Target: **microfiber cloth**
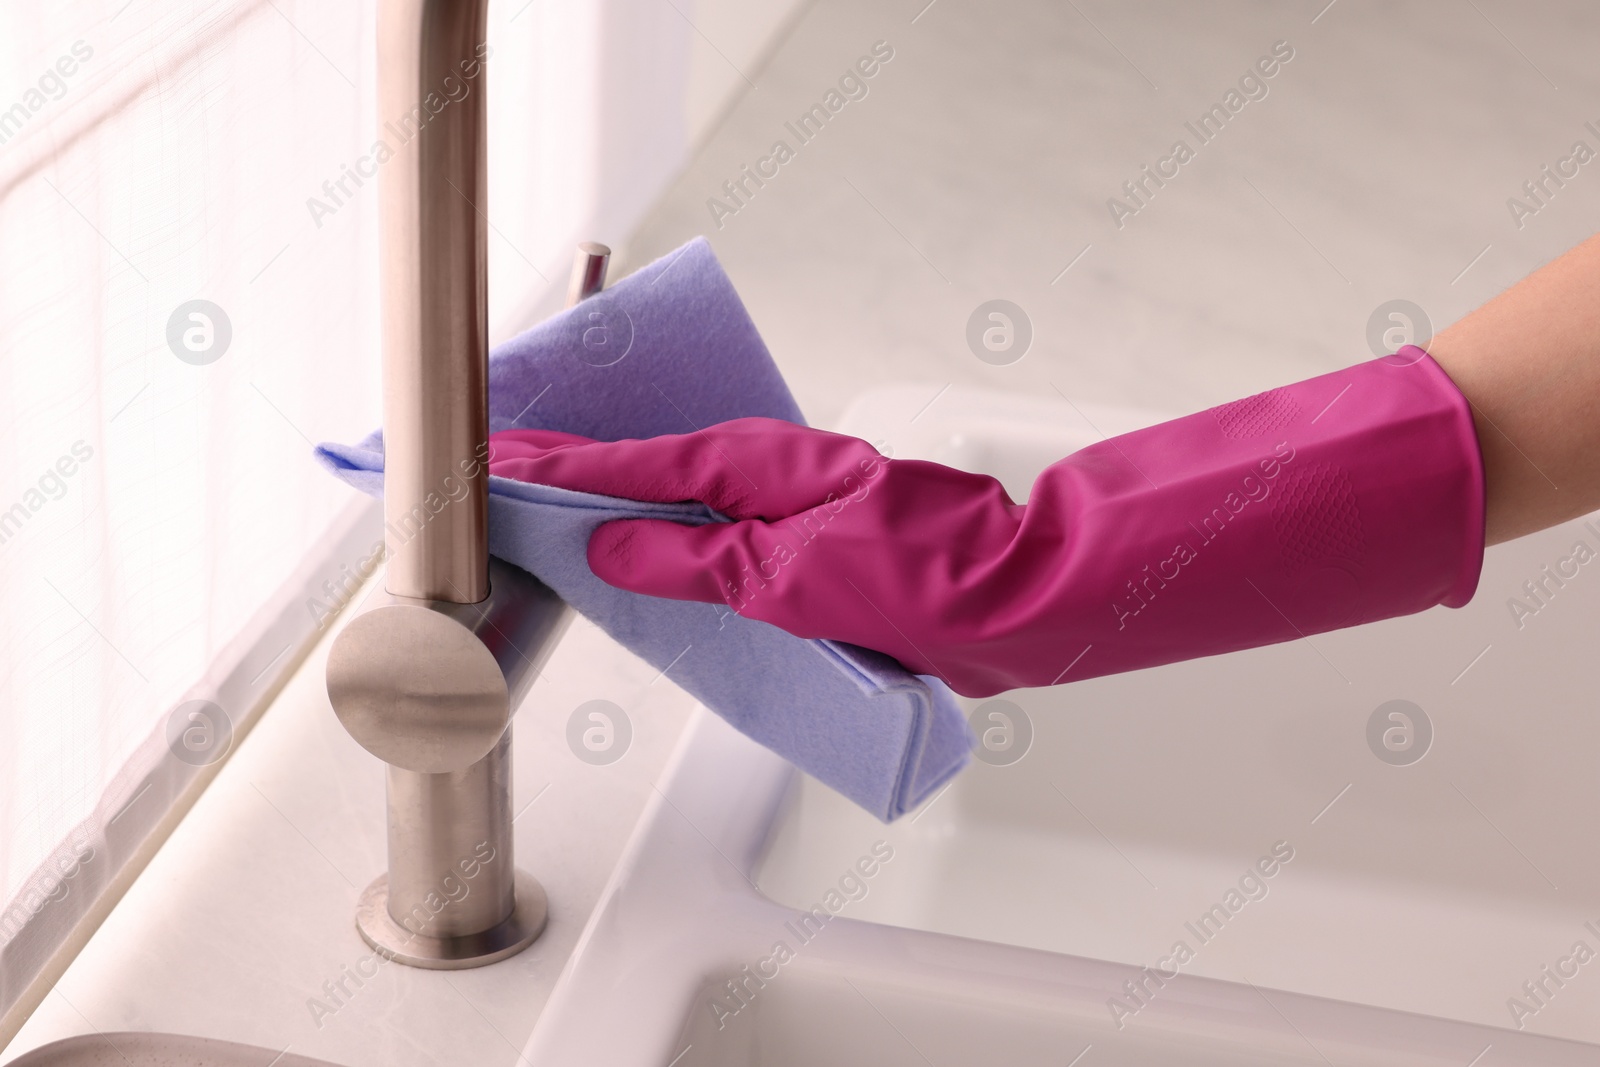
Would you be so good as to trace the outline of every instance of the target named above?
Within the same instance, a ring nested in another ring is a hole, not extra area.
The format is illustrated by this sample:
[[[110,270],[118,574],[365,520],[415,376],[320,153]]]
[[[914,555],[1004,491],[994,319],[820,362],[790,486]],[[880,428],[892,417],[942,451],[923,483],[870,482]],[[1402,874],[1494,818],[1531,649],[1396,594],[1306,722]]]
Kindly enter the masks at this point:
[[[641,503],[490,477],[489,551],[539,577],[576,609],[748,736],[888,822],[920,804],[965,765],[972,736],[951,691],[936,679],[913,675],[888,656],[845,643],[798,638],[766,623],[741,617],[725,607],[644,596],[608,586],[589,570],[585,553],[592,530],[611,519],[653,517],[695,523],[726,520],[703,505]],[[753,323],[706,241],[701,237],[499,347],[489,358],[490,429],[547,428],[607,441],[682,433],[736,418],[756,416],[804,421]],[[344,481],[371,495],[382,495],[382,435],[376,432],[355,446],[321,445],[317,457]]]

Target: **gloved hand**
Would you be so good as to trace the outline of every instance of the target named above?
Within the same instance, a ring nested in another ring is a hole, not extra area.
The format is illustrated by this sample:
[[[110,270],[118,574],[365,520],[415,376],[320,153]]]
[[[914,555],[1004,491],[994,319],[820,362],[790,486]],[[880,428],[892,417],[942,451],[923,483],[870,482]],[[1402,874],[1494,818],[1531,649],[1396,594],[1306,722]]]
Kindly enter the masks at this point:
[[[603,443],[547,431],[508,430],[491,438],[491,474],[636,500],[705,502],[735,522],[692,527],[663,520],[620,520],[597,528],[587,554],[594,572],[612,585],[655,596],[718,603],[801,636],[842,640],[881,651],[969,696],[1081,679],[1273,643],[1470,599],[1476,585],[1484,546],[1483,473],[1469,406],[1439,366],[1410,345],[1400,353],[1091,445],[1045,469],[1021,506],[992,478],[917,460],[888,459],[858,439],[767,419],[740,419],[684,435]]]

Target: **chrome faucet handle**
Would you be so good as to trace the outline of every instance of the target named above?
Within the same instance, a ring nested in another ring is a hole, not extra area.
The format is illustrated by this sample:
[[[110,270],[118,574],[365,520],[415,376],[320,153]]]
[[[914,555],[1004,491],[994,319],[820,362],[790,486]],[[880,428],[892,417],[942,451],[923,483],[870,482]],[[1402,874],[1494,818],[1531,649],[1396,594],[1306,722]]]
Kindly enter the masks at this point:
[[[605,282],[611,251],[607,245],[588,241],[577,244],[565,307],[571,307],[602,290]]]
[[[439,774],[464,769],[489,755],[509,727],[512,715],[553,650],[570,616],[555,592],[519,568],[490,557],[490,596],[476,605],[402,597],[383,590],[374,594],[359,616],[351,620],[328,653],[327,678],[328,697],[340,721],[361,746],[390,765],[418,773]]]

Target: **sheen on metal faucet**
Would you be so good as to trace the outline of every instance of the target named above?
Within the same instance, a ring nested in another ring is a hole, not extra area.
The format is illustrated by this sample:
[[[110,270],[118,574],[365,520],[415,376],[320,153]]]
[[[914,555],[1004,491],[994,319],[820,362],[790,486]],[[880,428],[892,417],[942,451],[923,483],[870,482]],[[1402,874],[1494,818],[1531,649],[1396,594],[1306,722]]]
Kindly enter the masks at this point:
[[[335,712],[357,742],[387,763],[388,870],[363,891],[357,909],[357,927],[371,947],[399,962],[432,969],[470,968],[506,958],[533,942],[546,926],[548,904],[541,884],[513,863],[509,724],[515,710],[570,621],[571,612],[554,592],[526,572],[487,554],[487,351],[485,78],[466,73],[483,60],[486,0],[381,0],[378,15],[379,120],[413,114],[430,95],[470,80],[473,87],[422,122],[380,171],[384,482],[387,564],[385,587],[339,635],[329,652],[326,687]],[[569,304],[594,293],[603,283],[609,249],[580,245]]]

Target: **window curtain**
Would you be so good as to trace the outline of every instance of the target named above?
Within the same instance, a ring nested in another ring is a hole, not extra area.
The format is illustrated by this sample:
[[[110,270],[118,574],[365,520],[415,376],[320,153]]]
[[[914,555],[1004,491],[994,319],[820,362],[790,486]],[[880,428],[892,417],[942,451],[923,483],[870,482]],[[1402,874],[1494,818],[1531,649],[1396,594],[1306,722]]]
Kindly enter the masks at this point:
[[[381,534],[375,514],[310,461],[313,442],[357,439],[379,423],[377,182],[349,178],[376,139],[374,4],[310,0],[67,0],[0,7],[0,1025],[2,1046],[106,908],[349,594]],[[679,7],[639,1],[493,0],[489,56],[491,332],[502,340],[558,301],[574,239],[619,240],[679,166],[687,149],[683,94],[694,31]]]

